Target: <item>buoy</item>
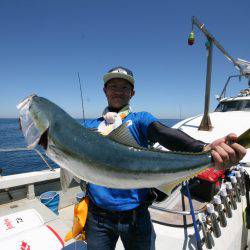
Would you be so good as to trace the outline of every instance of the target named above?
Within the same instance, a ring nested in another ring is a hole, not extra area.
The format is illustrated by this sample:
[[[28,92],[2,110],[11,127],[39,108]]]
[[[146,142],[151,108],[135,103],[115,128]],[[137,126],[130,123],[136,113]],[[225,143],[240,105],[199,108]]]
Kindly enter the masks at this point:
[[[194,44],[195,36],[194,31],[191,31],[188,37],[188,43],[189,45],[193,45]]]

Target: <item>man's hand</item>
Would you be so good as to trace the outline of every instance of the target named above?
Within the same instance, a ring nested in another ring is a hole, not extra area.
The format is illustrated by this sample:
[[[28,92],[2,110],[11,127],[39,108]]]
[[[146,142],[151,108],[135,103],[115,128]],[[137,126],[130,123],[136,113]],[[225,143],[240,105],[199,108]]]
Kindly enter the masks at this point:
[[[242,146],[240,144],[236,143],[238,137],[234,134],[232,133],[220,139],[215,140],[215,141],[208,145],[211,149],[211,154],[213,158],[215,168],[223,169],[228,168],[232,166],[237,164],[245,155],[246,153],[246,149]]]

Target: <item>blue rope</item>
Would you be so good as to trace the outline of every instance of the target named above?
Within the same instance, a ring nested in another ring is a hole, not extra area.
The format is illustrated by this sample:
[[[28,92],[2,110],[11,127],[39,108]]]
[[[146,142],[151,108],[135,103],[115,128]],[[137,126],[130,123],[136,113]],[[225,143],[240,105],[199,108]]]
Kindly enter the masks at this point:
[[[200,235],[199,233],[197,224],[194,211],[193,205],[189,189],[188,181],[186,181],[185,184],[187,195],[189,202],[190,206],[190,210],[193,222],[195,232],[195,236],[197,244],[197,248],[200,249],[202,249],[202,247]]]

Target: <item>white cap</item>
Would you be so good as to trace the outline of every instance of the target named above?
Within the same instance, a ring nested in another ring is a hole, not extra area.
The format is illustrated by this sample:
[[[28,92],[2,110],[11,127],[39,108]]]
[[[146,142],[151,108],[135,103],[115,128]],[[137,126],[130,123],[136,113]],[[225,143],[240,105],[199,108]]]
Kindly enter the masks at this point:
[[[245,172],[245,169],[242,167],[244,166],[238,165],[237,168],[240,172]]]
[[[199,213],[198,216],[200,221],[202,222],[206,222],[206,217],[205,213],[201,212],[203,213]]]
[[[214,203],[217,205],[221,204],[221,200],[219,195],[215,195],[214,198]]]
[[[235,176],[230,176],[230,179],[232,183],[236,184],[237,182],[237,180]]]
[[[209,214],[215,213],[214,212],[214,208],[213,204],[209,203],[206,205],[207,211]]]
[[[241,173],[245,173],[245,169],[242,167],[240,167],[239,170]]]
[[[239,171],[235,171],[235,175],[237,178],[241,178],[241,173]]]
[[[114,78],[121,78],[127,80],[133,87],[134,85],[134,79],[132,71],[124,67],[118,66],[120,67],[117,67],[113,68],[106,73],[103,77],[104,83],[105,84],[110,80]]]
[[[232,189],[232,185],[231,182],[226,182],[226,189],[231,190]]]
[[[225,190],[224,188],[220,190],[220,195],[224,197],[228,196],[227,195],[227,193],[226,188]]]

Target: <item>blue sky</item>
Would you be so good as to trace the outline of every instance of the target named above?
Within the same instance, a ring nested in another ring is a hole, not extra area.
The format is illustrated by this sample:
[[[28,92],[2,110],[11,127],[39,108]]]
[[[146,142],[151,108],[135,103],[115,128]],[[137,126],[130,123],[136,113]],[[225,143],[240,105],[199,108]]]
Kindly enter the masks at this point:
[[[0,117],[17,117],[16,106],[20,100],[33,93],[45,97],[58,104],[74,117],[81,117],[81,102],[77,75],[78,71],[81,77],[86,118],[100,116],[106,104],[106,100],[102,90],[102,77],[105,72],[116,65],[120,65],[130,68],[134,73],[136,81],[136,94],[130,102],[134,111],[146,110],[160,118],[179,118],[181,110],[182,118],[203,112],[206,65],[205,37],[196,29],[196,44],[191,47],[187,45],[187,38],[191,28],[191,16],[195,15],[204,23],[209,31],[216,37],[232,56],[250,60],[250,17],[250,0],[196,1],[137,1],[133,0],[123,1],[118,0],[80,1],[46,0],[40,1],[20,0],[16,1],[0,0]],[[219,94],[223,87],[228,75],[237,73],[232,64],[225,59],[215,47],[213,57],[211,109],[216,106],[215,94]],[[244,81],[233,84],[232,92],[247,86]]]

